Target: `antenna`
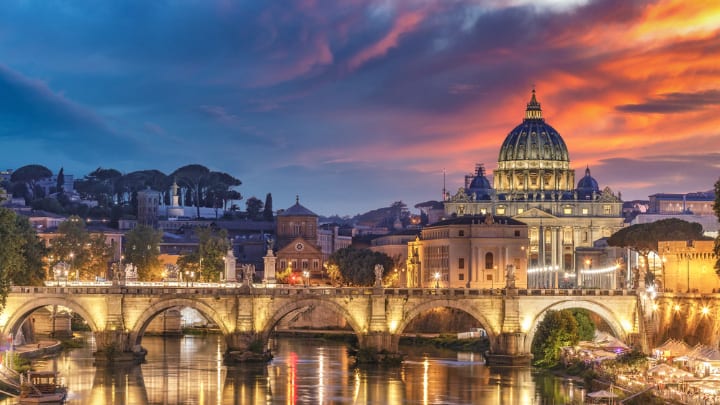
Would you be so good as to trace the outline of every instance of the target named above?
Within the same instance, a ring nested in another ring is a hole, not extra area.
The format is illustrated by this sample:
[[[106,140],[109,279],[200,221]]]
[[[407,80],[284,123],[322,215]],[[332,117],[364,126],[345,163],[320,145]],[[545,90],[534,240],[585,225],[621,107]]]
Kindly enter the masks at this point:
[[[446,199],[446,171],[444,167],[443,169],[443,182],[442,197],[442,201],[445,201]]]

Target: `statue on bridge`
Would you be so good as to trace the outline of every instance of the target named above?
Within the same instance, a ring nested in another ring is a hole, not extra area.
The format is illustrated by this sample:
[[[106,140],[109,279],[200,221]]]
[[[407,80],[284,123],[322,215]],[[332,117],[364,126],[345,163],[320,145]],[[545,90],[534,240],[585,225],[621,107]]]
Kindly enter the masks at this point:
[[[506,288],[509,289],[514,289],[516,288],[515,284],[516,280],[515,273],[515,267],[510,264],[506,266]]]
[[[241,270],[241,278],[243,282],[243,285],[247,286],[251,286],[252,285],[253,277],[255,273],[255,266],[252,264],[244,264],[240,266]]]
[[[125,281],[137,281],[138,277],[137,268],[135,265],[129,263],[125,265],[124,274]]]
[[[384,270],[384,266],[380,264],[376,264],[374,268],[375,280],[375,287],[382,287],[382,278]]]

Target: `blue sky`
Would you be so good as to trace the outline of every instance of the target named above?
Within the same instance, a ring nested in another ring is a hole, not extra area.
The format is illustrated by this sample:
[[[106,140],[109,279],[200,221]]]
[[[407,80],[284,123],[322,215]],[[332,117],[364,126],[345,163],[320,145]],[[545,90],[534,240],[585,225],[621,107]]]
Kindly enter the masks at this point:
[[[638,199],[657,192],[685,192],[709,190],[717,179],[720,144],[719,123],[720,7],[715,1],[574,1],[366,0],[236,1],[186,0],[164,1],[104,1],[4,0],[0,11],[0,168],[13,168],[35,163],[82,177],[99,166],[127,172],[155,168],[168,173],[185,164],[197,163],[232,174],[244,183],[238,190],[247,198],[272,193],[275,209],[291,206],[299,193],[302,204],[320,214],[352,215],[402,200],[409,205],[441,197],[443,168],[447,171],[448,190],[457,190],[476,163],[483,163],[490,174],[496,165],[499,146],[509,131],[520,122],[533,84],[547,120],[564,138],[579,180],[587,164],[600,184],[622,192],[623,199]]]

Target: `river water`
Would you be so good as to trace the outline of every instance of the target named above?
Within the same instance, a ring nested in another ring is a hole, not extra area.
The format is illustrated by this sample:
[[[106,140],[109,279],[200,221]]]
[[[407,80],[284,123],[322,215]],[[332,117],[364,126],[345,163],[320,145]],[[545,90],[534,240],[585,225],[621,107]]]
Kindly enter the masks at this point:
[[[221,336],[190,336],[171,338],[145,336],[142,343],[148,351],[146,363],[138,366],[99,369],[93,366],[92,338],[87,347],[66,352],[54,358],[36,361],[35,369],[59,371],[69,389],[68,404],[317,404],[580,404],[585,393],[581,387],[532,368],[486,367],[478,354],[462,353],[426,347],[400,347],[408,356],[402,366],[353,368],[347,352],[347,343],[295,337],[277,338],[274,349],[275,358],[269,364],[228,367],[222,364],[224,342]],[[16,404],[14,399],[4,399],[0,404]]]

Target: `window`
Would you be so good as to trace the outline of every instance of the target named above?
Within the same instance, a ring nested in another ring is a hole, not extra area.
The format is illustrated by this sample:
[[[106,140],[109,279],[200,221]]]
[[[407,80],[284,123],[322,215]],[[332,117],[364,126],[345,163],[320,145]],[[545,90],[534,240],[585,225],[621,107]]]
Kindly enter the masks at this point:
[[[493,269],[494,263],[494,258],[492,253],[488,252],[485,256],[485,269]]]
[[[458,276],[460,281],[464,280],[464,274],[462,273],[461,272]]]
[[[308,269],[309,265],[308,261],[306,260],[302,260],[302,267],[304,270]]]
[[[603,205],[603,211],[604,215],[611,215],[611,206],[609,205]]]
[[[566,215],[571,215],[572,213],[572,208],[570,207],[564,207],[563,213]]]
[[[493,279],[493,275],[491,274],[487,274],[486,279],[488,281],[492,281]]]
[[[314,270],[318,270],[320,266],[319,265],[319,260],[315,259],[313,262],[313,268]]]
[[[587,209],[589,208],[583,208],[582,211],[582,215],[588,215],[589,210]]]
[[[286,263],[283,259],[281,262],[280,260],[280,269],[283,269],[283,271],[286,267]]]
[[[523,208],[518,208],[517,212],[519,213],[517,214],[521,214],[525,211],[524,210]]]
[[[497,215],[505,215],[505,207],[497,207],[496,211]]]
[[[515,230],[514,232],[514,236],[516,237],[520,237],[520,232],[519,230]]]
[[[465,235],[464,230],[460,230],[458,234],[459,237],[464,237]]]
[[[465,263],[464,258],[459,258],[458,261],[458,268],[460,269],[464,269],[465,266],[464,265]]]

